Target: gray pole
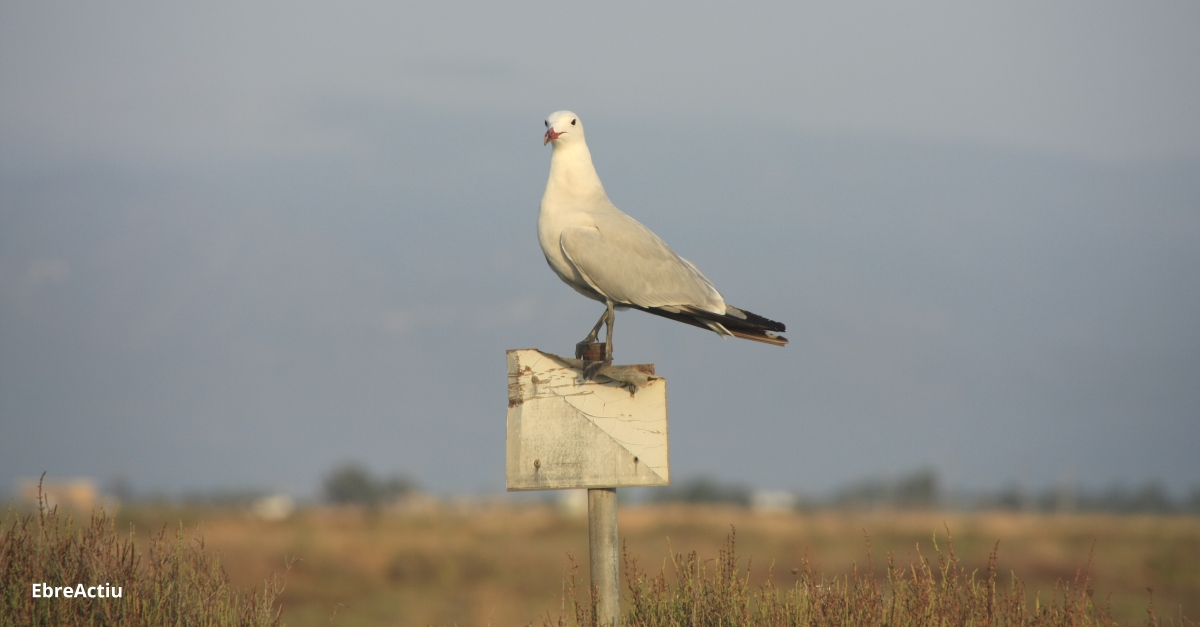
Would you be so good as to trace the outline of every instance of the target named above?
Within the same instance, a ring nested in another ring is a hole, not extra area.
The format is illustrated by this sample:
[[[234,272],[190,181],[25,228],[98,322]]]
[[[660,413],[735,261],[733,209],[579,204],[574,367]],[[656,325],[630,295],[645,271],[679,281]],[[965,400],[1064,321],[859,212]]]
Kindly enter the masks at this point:
[[[602,626],[617,625],[620,613],[617,522],[617,501],[615,488],[596,488],[588,490],[589,537],[591,581],[597,595],[596,611],[598,624]]]

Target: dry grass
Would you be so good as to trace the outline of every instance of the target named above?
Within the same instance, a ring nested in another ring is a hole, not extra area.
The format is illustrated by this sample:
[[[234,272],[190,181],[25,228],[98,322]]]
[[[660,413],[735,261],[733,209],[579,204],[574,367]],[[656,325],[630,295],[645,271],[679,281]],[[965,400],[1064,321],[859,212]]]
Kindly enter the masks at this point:
[[[743,584],[756,591],[768,582],[782,595],[797,585],[844,585],[867,566],[865,537],[869,535],[875,556],[893,555],[895,564],[921,564],[922,553],[937,563],[932,534],[948,529],[954,538],[955,568],[964,573],[989,573],[989,557],[1000,542],[992,567],[999,583],[1007,586],[1015,573],[1023,583],[1025,602],[1045,604],[1074,579],[1094,547],[1089,584],[1097,607],[1110,606],[1113,619],[1122,624],[1145,623],[1152,586],[1155,610],[1165,623],[1200,614],[1200,518],[1184,516],[1053,515],[1020,513],[845,512],[758,514],[739,507],[680,505],[622,506],[619,531],[628,554],[649,563],[651,573],[670,566],[678,550],[694,551],[701,562],[718,558],[731,527],[737,528],[738,550],[750,566]],[[573,614],[568,586],[572,554],[587,573],[587,521],[547,506],[439,507],[425,512],[371,514],[354,508],[312,508],[285,522],[255,521],[239,513],[184,512],[190,522],[200,522],[209,547],[219,548],[233,584],[248,587],[281,570],[286,559],[297,558],[280,598],[286,624],[297,626],[334,624],[348,626],[387,624],[430,625],[522,625]],[[180,518],[177,510],[125,512],[146,529]],[[627,594],[622,607],[628,612],[632,597]],[[880,572],[880,585],[887,589],[886,573]]]
[[[171,625],[237,626],[242,627],[279,625],[279,618],[273,595],[281,588],[279,580],[271,577],[260,595],[232,588],[218,558],[200,542],[186,540],[181,526],[175,534],[168,535],[165,529],[138,548],[132,534],[118,533],[113,520],[100,511],[93,513],[86,525],[77,526],[72,518],[43,506],[37,513],[21,515],[9,510],[0,529],[0,625],[53,626],[94,625],[160,626]],[[33,598],[33,585],[45,583],[53,587],[81,587],[88,596],[67,598],[65,591],[55,590],[55,598]]]
[[[702,561],[697,553],[672,555],[670,568],[665,568],[656,576],[647,575],[627,553],[624,571],[628,589],[628,606],[620,622],[631,627],[811,626],[816,627],[851,625],[905,627],[923,625],[1087,626],[1104,627],[1115,625],[1106,605],[1097,605],[1090,584],[1090,565],[1079,570],[1072,582],[1059,582],[1051,598],[1029,605],[1023,583],[1014,577],[1005,585],[998,582],[996,550],[989,556],[987,573],[968,572],[957,557],[948,537],[944,549],[933,542],[937,565],[920,554],[916,562],[901,566],[889,554],[882,583],[877,575],[868,545],[866,569],[832,579],[817,574],[807,562],[803,570],[793,569],[797,579],[789,588],[778,588],[770,576],[761,586],[751,586],[749,564],[740,572],[735,543],[736,532],[731,532],[715,560]],[[594,595],[581,602],[572,573],[572,621],[563,616],[546,622],[551,627],[596,626]],[[1148,625],[1157,624],[1152,613],[1146,619]]]

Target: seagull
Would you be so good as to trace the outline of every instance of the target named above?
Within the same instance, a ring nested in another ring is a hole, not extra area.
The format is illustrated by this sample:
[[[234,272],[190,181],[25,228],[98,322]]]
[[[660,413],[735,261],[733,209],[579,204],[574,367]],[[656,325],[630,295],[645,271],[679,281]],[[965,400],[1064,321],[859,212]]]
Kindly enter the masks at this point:
[[[727,304],[719,292],[694,264],[676,254],[665,242],[646,227],[617,208],[609,199],[595,170],[579,116],[570,111],[557,111],[546,118],[544,144],[553,144],[549,177],[538,215],[538,239],[547,262],[560,279],[581,294],[607,305],[604,313],[586,338],[576,345],[576,358],[582,358],[585,350],[596,341],[601,327],[606,326],[604,362],[611,364],[615,310],[632,308],[730,336],[781,346],[787,345],[784,324]]]

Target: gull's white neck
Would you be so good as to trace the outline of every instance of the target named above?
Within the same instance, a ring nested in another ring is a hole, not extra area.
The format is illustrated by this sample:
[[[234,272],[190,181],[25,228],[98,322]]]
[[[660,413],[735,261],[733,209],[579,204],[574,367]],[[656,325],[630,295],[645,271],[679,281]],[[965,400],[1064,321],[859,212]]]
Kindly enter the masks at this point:
[[[557,143],[554,145],[551,160],[549,178],[543,199],[543,207],[549,202],[555,205],[584,203],[589,204],[608,199],[593,164],[587,145],[582,141]]]

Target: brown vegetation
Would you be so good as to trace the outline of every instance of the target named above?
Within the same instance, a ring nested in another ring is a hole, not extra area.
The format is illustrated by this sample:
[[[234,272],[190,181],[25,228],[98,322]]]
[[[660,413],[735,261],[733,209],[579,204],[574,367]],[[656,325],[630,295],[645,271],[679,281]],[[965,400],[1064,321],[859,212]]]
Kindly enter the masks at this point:
[[[867,536],[880,569],[876,579],[881,591],[888,592],[887,554],[897,566],[920,565],[923,555],[937,565],[933,534],[953,535],[956,573],[982,581],[992,567],[1003,595],[1015,575],[1024,584],[1020,592],[1029,608],[1055,600],[1063,607],[1063,583],[1080,593],[1076,578],[1094,548],[1089,585],[1098,612],[1108,608],[1120,624],[1144,624],[1151,598],[1160,621],[1179,623],[1181,615],[1200,616],[1200,518],[1185,516],[1128,516],[1093,514],[949,513],[910,511],[823,511],[803,513],[757,514],[743,507],[666,504],[621,507],[620,533],[628,555],[640,559],[648,582],[664,568],[670,586],[680,581],[671,560],[680,551],[694,552],[702,565],[718,558],[731,527],[736,528],[744,584],[755,595],[770,578],[772,590],[783,596],[796,586],[842,585],[867,572]],[[548,506],[475,505],[394,512],[356,508],[311,508],[282,523],[253,520],[241,513],[167,510],[127,510],[123,515],[139,521],[138,528],[156,528],[183,515],[191,522],[198,522],[209,547],[222,550],[222,560],[234,584],[250,588],[284,567],[285,560],[296,559],[280,597],[285,624],[296,626],[333,624],[348,626],[381,624],[442,625],[525,625],[573,617],[569,584],[571,557],[587,573],[587,520]],[[623,612],[633,608],[626,578]],[[999,541],[995,561],[988,561]]]
[[[273,598],[283,584],[272,575],[259,593],[232,588],[217,556],[198,539],[187,539],[180,526],[172,535],[163,530],[139,545],[131,533],[120,533],[102,510],[96,510],[85,525],[79,525],[68,515],[60,515],[57,508],[46,508],[43,499],[37,512],[20,515],[9,509],[0,528],[0,626],[16,625],[29,626],[119,625],[140,626],[179,625],[205,625],[215,627],[251,627],[279,625],[279,614]]]

